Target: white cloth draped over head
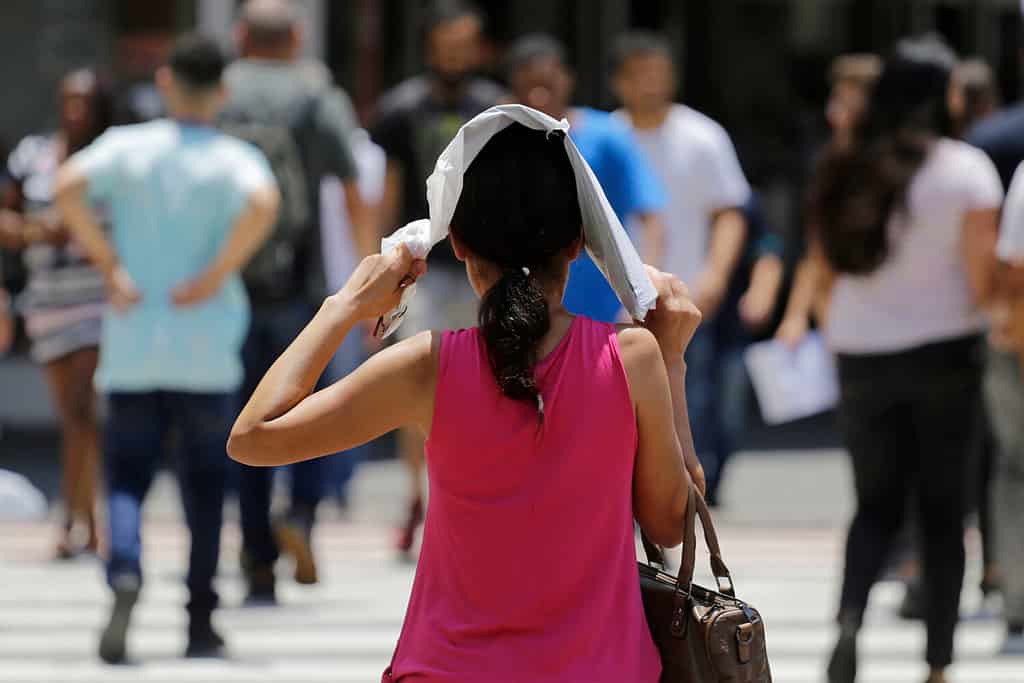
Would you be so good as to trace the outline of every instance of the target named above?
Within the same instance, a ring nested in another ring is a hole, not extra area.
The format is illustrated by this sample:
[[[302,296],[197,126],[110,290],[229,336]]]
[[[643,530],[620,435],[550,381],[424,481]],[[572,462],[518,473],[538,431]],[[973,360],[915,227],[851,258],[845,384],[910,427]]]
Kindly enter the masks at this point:
[[[430,218],[409,223],[382,241],[382,254],[402,243],[407,245],[415,258],[424,259],[434,245],[446,238],[463,186],[463,175],[481,150],[494,135],[514,122],[536,130],[562,132],[566,151],[575,175],[576,189],[582,217],[585,248],[633,319],[642,321],[655,304],[657,293],[636,250],[610,204],[593,172],[568,134],[570,126],[567,120],[558,121],[543,113],[523,105],[513,104],[492,107],[465,123],[437,160],[434,171],[426,182]],[[382,318],[375,333],[385,338],[397,329],[415,292],[415,284],[404,291],[401,304]]]

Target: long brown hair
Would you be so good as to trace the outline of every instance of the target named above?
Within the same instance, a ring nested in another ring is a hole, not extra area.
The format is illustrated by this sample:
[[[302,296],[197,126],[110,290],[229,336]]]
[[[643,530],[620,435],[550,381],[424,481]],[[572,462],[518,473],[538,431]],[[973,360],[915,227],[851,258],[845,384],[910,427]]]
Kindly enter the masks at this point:
[[[934,36],[901,41],[887,60],[850,145],[830,148],[823,159],[812,187],[810,202],[811,224],[829,262],[836,271],[853,274],[869,274],[885,261],[889,252],[887,228],[890,215],[904,208],[907,187],[924,162],[934,138],[950,132],[947,92],[956,55]]]

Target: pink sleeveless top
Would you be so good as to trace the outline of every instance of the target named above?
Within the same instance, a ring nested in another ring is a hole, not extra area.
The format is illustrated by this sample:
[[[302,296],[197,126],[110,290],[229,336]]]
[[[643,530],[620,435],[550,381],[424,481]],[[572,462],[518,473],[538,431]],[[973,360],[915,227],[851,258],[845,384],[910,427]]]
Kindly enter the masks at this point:
[[[426,448],[430,489],[422,550],[406,618],[392,666],[382,681],[474,683],[656,683],[662,667],[643,614],[636,564],[632,506],[632,477],[637,441],[635,416],[614,326],[578,317],[554,351],[535,368],[547,415],[540,430],[535,406],[501,396],[489,367],[483,340],[476,328],[443,334],[433,422]]]

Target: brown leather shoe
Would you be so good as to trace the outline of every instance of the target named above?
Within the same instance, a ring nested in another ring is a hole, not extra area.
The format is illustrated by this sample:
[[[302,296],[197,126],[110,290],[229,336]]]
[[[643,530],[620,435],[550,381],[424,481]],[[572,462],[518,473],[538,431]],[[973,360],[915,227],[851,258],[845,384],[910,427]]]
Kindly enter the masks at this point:
[[[318,583],[318,573],[315,559],[312,549],[310,535],[298,525],[283,519],[274,526],[275,538],[281,551],[294,559],[295,565],[295,582],[304,585],[310,585]]]

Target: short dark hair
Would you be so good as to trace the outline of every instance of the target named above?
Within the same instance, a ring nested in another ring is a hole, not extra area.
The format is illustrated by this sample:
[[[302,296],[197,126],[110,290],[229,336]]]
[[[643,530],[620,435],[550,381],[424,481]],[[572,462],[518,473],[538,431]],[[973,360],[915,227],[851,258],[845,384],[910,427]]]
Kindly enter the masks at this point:
[[[261,46],[276,46],[288,41],[299,22],[299,11],[291,0],[247,0],[240,10],[239,18],[247,33],[250,41]]]
[[[475,5],[464,0],[434,0],[424,11],[422,23],[423,37],[427,40],[441,25],[468,17],[476,18],[483,25],[484,16],[481,10]]]
[[[564,65],[567,64],[565,48],[561,42],[549,34],[541,33],[531,33],[523,36],[516,40],[507,51],[504,63],[504,72],[506,77],[510,78],[521,69],[536,60],[552,58]]]
[[[614,42],[609,58],[608,67],[611,74],[617,73],[623,66],[628,59],[639,56],[658,55],[663,56],[672,61],[674,56],[672,48],[667,39],[660,34],[650,31],[637,30],[627,32],[618,36]]]
[[[176,39],[168,64],[177,80],[188,88],[199,91],[212,89],[220,84],[222,75],[227,63],[225,52],[213,37],[199,33],[187,33]]]

